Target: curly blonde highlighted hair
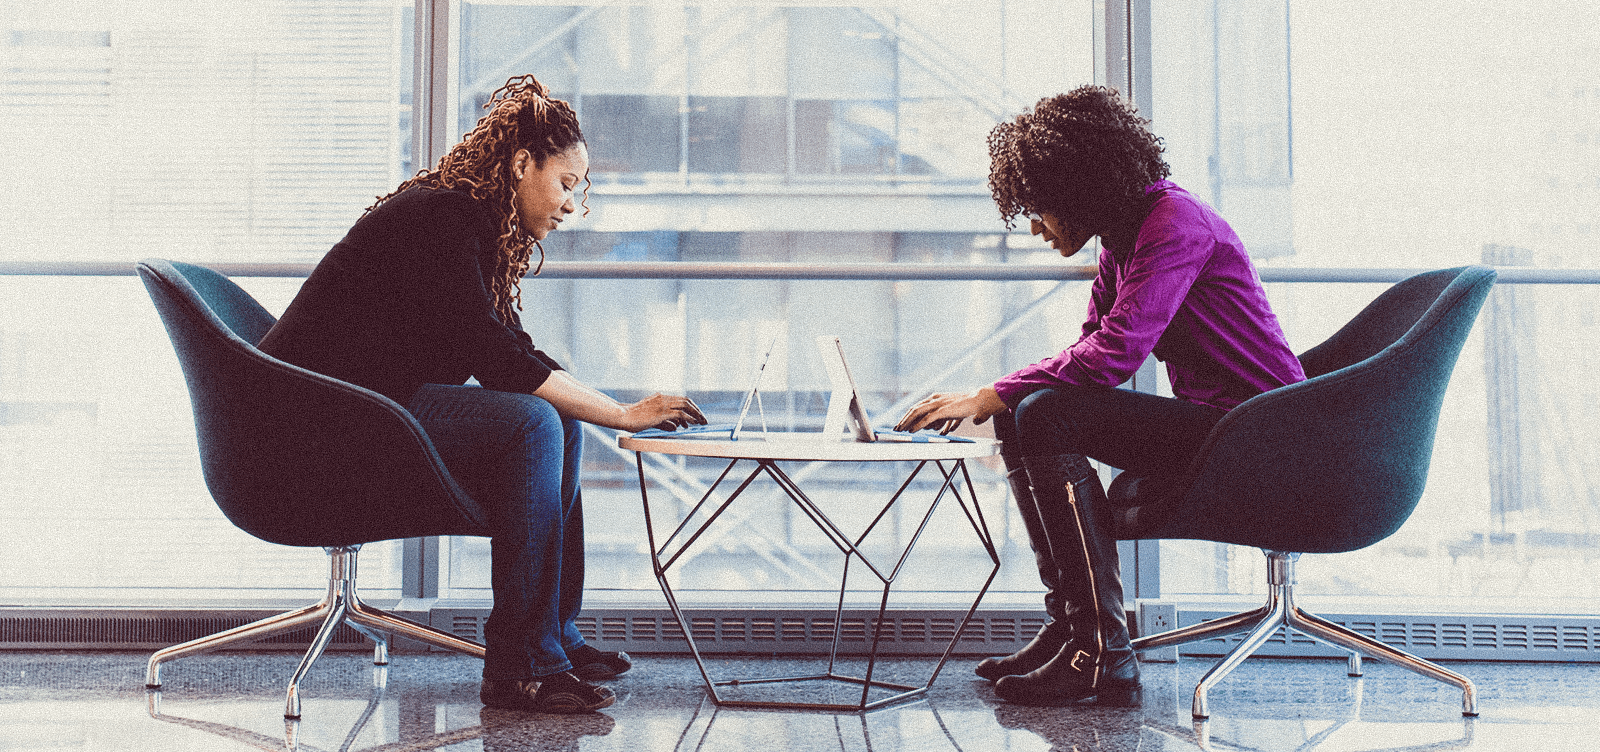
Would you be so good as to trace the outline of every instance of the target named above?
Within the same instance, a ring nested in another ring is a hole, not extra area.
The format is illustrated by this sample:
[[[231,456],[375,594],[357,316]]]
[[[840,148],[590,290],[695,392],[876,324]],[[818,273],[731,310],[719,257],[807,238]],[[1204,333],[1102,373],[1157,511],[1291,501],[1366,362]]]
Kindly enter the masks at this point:
[[[535,167],[542,168],[545,160],[585,142],[574,110],[567,102],[549,96],[548,88],[531,75],[514,76],[493,93],[484,107],[489,111],[431,170],[423,170],[368,207],[369,212],[388,199],[412,187],[462,189],[489,207],[499,231],[497,265],[487,281],[496,309],[503,321],[509,322],[520,307],[520,280],[529,272],[532,249],[539,249],[541,260],[532,273],[537,274],[545,259],[542,245],[522,227],[515,209],[515,178],[511,162],[518,150],[527,149],[534,158]]]

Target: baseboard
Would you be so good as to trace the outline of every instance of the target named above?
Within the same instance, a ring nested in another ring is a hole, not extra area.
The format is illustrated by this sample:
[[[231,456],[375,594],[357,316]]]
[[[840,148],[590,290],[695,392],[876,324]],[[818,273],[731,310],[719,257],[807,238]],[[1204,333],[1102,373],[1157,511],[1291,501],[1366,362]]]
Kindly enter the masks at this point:
[[[223,631],[278,613],[274,611],[242,610],[0,609],[0,650],[154,650]],[[689,618],[698,649],[704,654],[825,654],[833,647],[835,612],[830,609],[783,609],[756,611],[744,608],[696,609]],[[876,633],[876,611],[846,611],[839,621],[839,653],[845,655],[867,653],[877,638],[879,655],[940,655],[949,646],[966,611],[953,610],[889,611],[880,634]],[[689,652],[680,627],[667,608],[601,608],[584,611],[577,623],[586,640],[600,648],[641,654]],[[952,655],[988,655],[1011,652],[1026,643],[1044,622],[1038,611],[979,611],[961,631]],[[402,615],[463,638],[482,642],[488,608],[435,605],[425,613],[402,611]],[[249,650],[304,650],[315,632],[310,627],[248,645]],[[370,642],[347,625],[339,629],[329,650],[369,650]],[[418,645],[396,641],[396,652],[418,649]]]
[[[755,610],[733,609],[695,609],[688,617],[697,648],[702,654],[823,654],[832,650],[836,630],[840,655],[866,654],[877,640],[878,655],[941,655],[956,636],[966,610],[892,610],[886,613],[881,631],[877,628],[877,612],[846,610],[836,626],[834,609],[791,609]],[[623,650],[637,654],[689,652],[681,627],[667,608],[600,609],[585,610],[576,621],[585,640],[604,650]],[[979,610],[961,631],[951,654],[965,656],[1005,654],[1024,646],[1045,622],[1040,611]],[[433,611],[433,625],[458,636],[481,641],[486,611],[442,608]]]
[[[1572,616],[1437,614],[1395,615],[1352,614],[1317,614],[1327,620],[1395,648],[1428,660],[1453,660],[1600,663],[1600,617]],[[1343,657],[1346,652],[1323,644],[1301,633],[1281,627],[1253,655],[1291,657]],[[1178,648],[1183,655],[1218,656],[1226,654],[1243,641],[1244,632],[1226,637],[1189,643]],[[1231,615],[1221,610],[1178,610],[1176,623],[1181,627]]]
[[[1425,659],[1600,663],[1600,616],[1320,614],[1324,618]],[[0,650],[154,650],[236,627],[279,612],[266,610],[54,609],[4,608],[0,610]],[[689,619],[698,649],[705,654],[826,654],[832,647],[836,629],[833,609],[753,609],[744,607],[694,610]],[[840,654],[865,654],[877,635],[879,655],[940,655],[951,642],[965,610],[889,610],[880,636],[876,634],[876,611],[847,610],[837,626]],[[601,648],[643,654],[680,654],[688,651],[681,629],[666,607],[596,608],[580,614],[578,625],[586,640]],[[1026,643],[1043,623],[1043,613],[1033,610],[979,609],[958,637],[952,655],[969,656],[1008,654]],[[402,611],[403,615],[461,637],[481,642],[488,609],[436,603],[425,612]],[[1282,628],[1255,654],[1265,656],[1338,658],[1344,653]],[[1179,609],[1157,616],[1153,624],[1185,626],[1228,615],[1219,610]],[[1244,638],[1240,634],[1179,646],[1182,655],[1225,655]],[[250,649],[304,650],[314,633],[310,627],[250,645]],[[339,629],[330,650],[370,650],[370,642],[348,626]],[[1153,631],[1150,615],[1162,612],[1147,608],[1142,631]]]
[[[248,609],[165,610],[149,609],[34,609],[4,608],[0,611],[0,650],[155,650],[213,634],[277,614],[283,611]],[[316,627],[307,627],[250,644],[252,650],[305,650],[315,634]],[[371,642],[346,624],[337,631],[329,649],[371,649]]]

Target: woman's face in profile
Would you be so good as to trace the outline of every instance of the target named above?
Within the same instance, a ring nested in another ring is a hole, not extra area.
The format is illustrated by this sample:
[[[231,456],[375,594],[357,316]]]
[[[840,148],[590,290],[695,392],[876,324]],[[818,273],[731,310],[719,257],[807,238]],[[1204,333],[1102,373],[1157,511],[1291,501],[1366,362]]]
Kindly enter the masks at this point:
[[[529,152],[522,150],[513,159],[514,177],[516,181],[515,201],[518,221],[526,232],[537,240],[542,240],[562,222],[566,215],[576,211],[575,193],[588,171],[589,165],[586,146],[581,142],[568,149],[546,159],[542,167],[537,165]]]
[[[1051,247],[1059,252],[1063,258],[1071,257],[1084,247],[1095,233],[1072,227],[1062,220],[1049,213],[1039,212],[1028,212],[1031,234],[1041,236]]]

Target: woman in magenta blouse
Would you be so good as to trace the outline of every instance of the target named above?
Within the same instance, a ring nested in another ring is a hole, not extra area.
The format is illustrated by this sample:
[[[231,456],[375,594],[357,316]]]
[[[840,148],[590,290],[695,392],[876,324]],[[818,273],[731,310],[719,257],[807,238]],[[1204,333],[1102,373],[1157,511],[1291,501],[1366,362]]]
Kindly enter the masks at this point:
[[[1184,472],[1214,424],[1230,409],[1256,394],[1304,379],[1241,240],[1214,210],[1169,180],[1161,141],[1116,90],[1087,85],[1042,101],[990,134],[991,190],[1008,227],[1019,214],[1063,257],[1072,257],[1094,236],[1102,238],[1097,273],[1080,338],[1067,349],[969,393],[934,394],[911,408],[897,428],[952,428],[963,419],[994,420],[1010,485],[1037,558],[1049,620],[1033,640],[1015,654],[980,662],[976,673],[996,683],[996,694],[1017,703],[1058,705],[1092,699],[1103,704],[1137,703],[1140,692],[1137,661],[1129,642],[1110,507],[1090,460],[1172,481]],[[1175,398],[1118,389],[1151,354],[1165,362]]]

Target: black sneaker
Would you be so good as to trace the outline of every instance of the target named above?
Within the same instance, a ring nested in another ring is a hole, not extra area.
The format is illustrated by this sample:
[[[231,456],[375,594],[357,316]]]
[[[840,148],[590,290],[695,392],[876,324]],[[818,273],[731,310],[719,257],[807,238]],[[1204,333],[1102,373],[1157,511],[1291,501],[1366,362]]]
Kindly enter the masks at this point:
[[[601,651],[587,643],[566,653],[573,666],[571,673],[586,681],[611,679],[631,669],[631,658],[624,652],[615,652]]]
[[[568,714],[594,711],[612,705],[616,699],[611,689],[586,683],[568,671],[529,680],[503,680],[483,679],[479,697],[484,705],[492,708],[527,712]]]

